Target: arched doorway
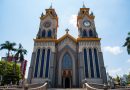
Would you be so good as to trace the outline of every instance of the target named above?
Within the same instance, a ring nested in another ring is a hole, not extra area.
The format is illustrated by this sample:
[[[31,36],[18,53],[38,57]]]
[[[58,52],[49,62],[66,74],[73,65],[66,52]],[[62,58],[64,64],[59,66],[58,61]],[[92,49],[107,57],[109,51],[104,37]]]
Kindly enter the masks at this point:
[[[64,70],[62,74],[62,87],[65,88],[71,88],[72,86],[72,71],[70,70]]]
[[[70,88],[70,79],[71,78],[67,77],[65,79],[65,88]]]
[[[69,54],[67,53],[65,53],[63,57],[62,64],[62,87],[65,88],[71,88],[72,84],[72,60]]]

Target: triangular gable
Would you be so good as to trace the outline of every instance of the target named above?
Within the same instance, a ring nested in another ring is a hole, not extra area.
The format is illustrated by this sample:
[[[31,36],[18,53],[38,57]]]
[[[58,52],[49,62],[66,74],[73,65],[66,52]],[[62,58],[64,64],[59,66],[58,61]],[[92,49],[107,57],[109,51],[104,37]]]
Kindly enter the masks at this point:
[[[73,41],[76,43],[77,41],[74,37],[67,33],[56,41],[58,42],[58,43],[62,41],[63,40],[68,37]]]

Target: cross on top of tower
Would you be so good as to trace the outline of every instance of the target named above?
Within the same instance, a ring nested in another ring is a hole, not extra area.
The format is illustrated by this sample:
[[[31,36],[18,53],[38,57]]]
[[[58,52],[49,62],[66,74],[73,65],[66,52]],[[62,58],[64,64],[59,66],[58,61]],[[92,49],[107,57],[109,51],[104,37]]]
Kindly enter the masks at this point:
[[[68,35],[69,30],[68,28],[65,30]]]

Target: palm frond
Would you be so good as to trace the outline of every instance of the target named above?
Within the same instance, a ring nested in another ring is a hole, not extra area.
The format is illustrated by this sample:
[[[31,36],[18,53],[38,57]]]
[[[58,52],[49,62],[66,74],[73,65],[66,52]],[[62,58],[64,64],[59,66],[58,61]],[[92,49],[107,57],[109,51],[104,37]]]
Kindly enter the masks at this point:
[[[123,47],[127,46],[127,42],[125,42],[125,45],[124,43]]]
[[[27,54],[27,50],[23,48],[22,44],[19,44],[19,46],[17,50],[17,53],[19,57],[19,61],[21,62],[24,61],[24,55]]]
[[[128,35],[130,35],[130,32],[128,32]]]
[[[22,45],[20,42],[19,44],[19,49],[24,47]]]
[[[21,52],[20,55],[20,62],[24,61],[24,56]]]
[[[23,53],[26,54],[27,54],[27,50],[23,49]]]

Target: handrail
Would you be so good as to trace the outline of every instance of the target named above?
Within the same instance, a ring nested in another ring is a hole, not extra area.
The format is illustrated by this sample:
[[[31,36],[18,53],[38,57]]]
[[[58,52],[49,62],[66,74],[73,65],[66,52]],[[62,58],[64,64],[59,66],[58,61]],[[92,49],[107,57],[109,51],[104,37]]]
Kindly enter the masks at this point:
[[[86,88],[88,90],[98,90],[95,88],[91,87],[88,83],[84,83],[84,88]]]
[[[47,90],[47,82],[46,82],[41,86],[36,88],[32,88],[28,90]]]

